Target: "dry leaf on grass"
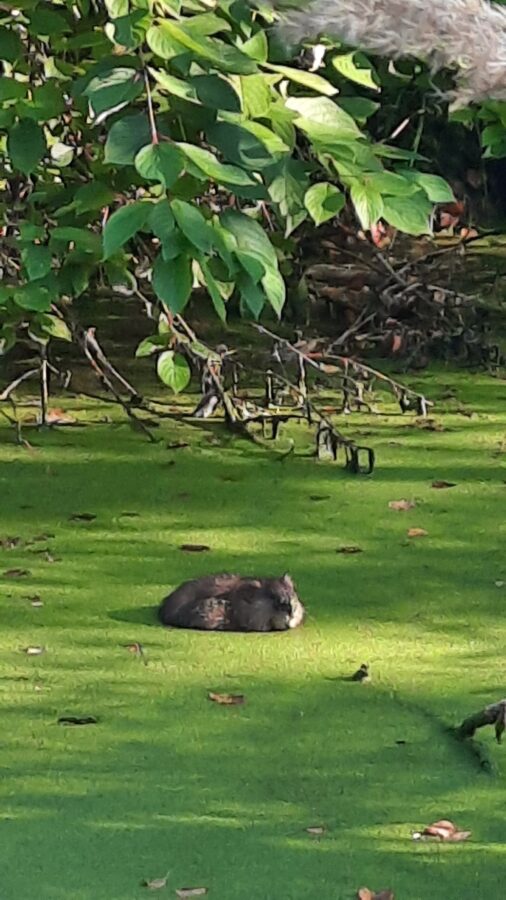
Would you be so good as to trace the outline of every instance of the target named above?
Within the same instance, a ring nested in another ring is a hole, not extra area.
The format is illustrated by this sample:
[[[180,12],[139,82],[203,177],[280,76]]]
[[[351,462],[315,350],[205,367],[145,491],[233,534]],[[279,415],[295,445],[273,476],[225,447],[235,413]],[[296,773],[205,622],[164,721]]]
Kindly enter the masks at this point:
[[[141,884],[145,887],[152,890],[157,890],[165,888],[167,886],[168,872],[165,877],[148,880],[144,880]]]
[[[425,838],[432,838],[449,842],[461,842],[466,840],[471,835],[471,831],[462,831],[458,830],[454,823],[449,820],[439,820],[426,827],[420,832],[413,833],[413,839],[417,840]]]
[[[69,518],[70,521],[81,522],[90,522],[96,519],[97,515],[85,512],[84,512],[82,513],[78,513],[72,514]]]
[[[66,413],[63,409],[59,408],[51,408],[47,410],[46,416],[46,420],[48,424],[73,424],[77,422],[76,418]]]
[[[3,572],[3,576],[7,578],[21,578],[30,576],[31,572],[28,570],[20,568],[13,568]]]
[[[176,893],[177,897],[182,898],[189,898],[197,896],[203,896],[208,893],[208,889],[205,887],[197,887],[191,888],[184,888],[176,889]]]
[[[29,656],[37,656],[41,655],[45,652],[45,648],[40,646],[29,646],[23,649],[24,653]]]
[[[347,545],[341,547],[336,550],[336,552],[341,554],[350,555],[357,554],[363,552],[362,548],[356,545]]]
[[[0,539],[0,548],[8,550],[14,549],[22,544],[23,542],[21,538],[16,536],[7,536],[4,538]]]
[[[388,505],[390,509],[400,511],[406,511],[416,507],[416,503],[417,502],[405,499],[396,500],[390,501]]]
[[[444,480],[436,480],[432,482],[432,488],[437,489],[442,489],[451,488],[457,485],[456,484],[456,483],[449,482]]]
[[[210,550],[210,548],[208,545],[200,544],[182,544],[179,549],[185,552],[196,552],[194,553],[206,552]]]
[[[408,529],[407,534],[408,537],[413,538],[424,537],[428,535],[428,531],[422,528],[413,527],[413,528]]]
[[[208,692],[208,699],[220,705],[242,705],[245,701],[245,697],[241,694],[232,694],[224,693]]]
[[[74,716],[63,716],[58,719],[58,724],[68,726],[80,726],[93,724],[97,724],[98,720],[93,716],[80,717]]]
[[[307,833],[311,835],[320,836],[326,833],[326,828],[322,826],[310,826],[305,829]]]
[[[383,890],[379,892],[375,892],[366,887],[361,887],[357,892],[357,896],[358,900],[394,900],[394,893],[390,890]]]

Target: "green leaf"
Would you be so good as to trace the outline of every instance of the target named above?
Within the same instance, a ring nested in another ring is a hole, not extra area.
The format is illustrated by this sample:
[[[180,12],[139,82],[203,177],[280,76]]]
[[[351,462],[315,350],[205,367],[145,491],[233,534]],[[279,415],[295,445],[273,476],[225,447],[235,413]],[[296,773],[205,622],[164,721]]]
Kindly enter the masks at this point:
[[[453,192],[448,183],[440,176],[416,172],[409,170],[407,177],[412,179],[425,193],[432,203],[444,203],[453,202],[455,199]]]
[[[27,96],[29,86],[28,83],[19,81],[12,77],[1,76],[0,79],[0,102],[12,100],[18,100]]]
[[[237,125],[224,122],[219,122],[205,130],[210,142],[215,145],[227,160],[248,170],[258,171],[272,165],[276,161],[263,142],[248,130]]]
[[[337,215],[343,208],[345,201],[344,195],[333,185],[327,182],[323,182],[311,186],[306,193],[304,199],[304,204],[316,225],[319,225]]]
[[[383,200],[380,193],[372,186],[365,183],[354,180],[351,186],[350,194],[357,215],[363,229],[367,230],[383,216]]]
[[[242,273],[237,280],[237,287],[243,300],[255,319],[258,319],[264,307],[266,299],[265,294],[258,284],[253,281],[246,273]]]
[[[247,54],[252,59],[260,63],[265,63],[268,58],[268,44],[266,34],[264,30],[260,29],[250,38],[241,45],[242,52]]]
[[[147,222],[151,211],[151,206],[148,202],[136,201],[119,208],[108,220],[104,230],[103,237],[104,259],[108,259],[139,231],[143,229]]]
[[[147,35],[148,42],[152,50],[164,58],[172,58],[178,47],[182,47],[190,51],[198,57],[209,61],[215,65],[218,70],[239,74],[251,74],[257,71],[255,62],[235,47],[218,40],[187,33],[183,28],[170,21],[163,21],[160,25],[150,28]]]
[[[228,80],[215,74],[209,74],[207,75],[198,75],[193,77],[190,83],[198,100],[209,109],[222,110],[233,112],[241,112],[241,103],[238,95]]]
[[[165,334],[159,334],[148,337],[142,340],[137,347],[135,354],[136,358],[140,358],[149,356],[167,347],[170,337],[166,332]]]
[[[214,155],[209,151],[191,144],[180,142],[177,145],[188,159],[197,166],[203,173],[207,177],[221,184],[228,185],[237,185],[241,186],[250,185],[257,185],[257,182],[253,179],[244,171],[235,166],[220,163]]]
[[[52,228],[51,234],[51,242],[73,243],[78,250],[85,252],[99,255],[101,250],[101,242],[99,236],[93,232],[85,228],[81,228],[70,226]]]
[[[76,210],[80,213],[90,212],[100,210],[110,205],[114,200],[114,192],[106,185],[97,181],[92,181],[87,184],[83,185],[76,191],[75,198],[75,204]]]
[[[42,128],[35,122],[30,119],[23,119],[10,129],[7,143],[7,147],[13,167],[26,175],[34,171],[46,152],[46,144]]]
[[[264,63],[265,68],[278,74],[282,77],[301,85],[314,91],[321,95],[332,97],[338,93],[338,89],[329,83],[327,80],[316,74],[305,70],[288,67],[288,66]]]
[[[63,168],[71,164],[74,156],[74,147],[68,146],[61,142],[57,142],[51,146],[50,155],[54,163]]]
[[[187,239],[198,249],[206,253],[210,252],[213,246],[214,240],[214,233],[212,228],[207,222],[198,208],[191,204],[181,200],[176,199],[171,202],[171,208],[177,223],[179,227]]]
[[[180,151],[173,144],[164,143],[160,144],[150,144],[140,149],[135,158],[135,166],[140,175],[150,181],[158,181],[168,189],[173,185],[183,170],[184,160]]]
[[[263,263],[266,270],[270,268],[277,268],[277,259],[275,251],[264,230],[253,218],[235,210],[226,210],[220,217],[220,221],[224,228],[232,234],[235,239],[237,247],[253,256]]]
[[[237,249],[235,254],[242,267],[247,273],[254,284],[257,284],[263,277],[266,271],[265,267],[261,261],[256,257],[242,250]]]
[[[225,31],[231,31],[231,26],[227,20],[211,12],[207,13],[199,12],[198,14],[184,20],[184,24],[183,28],[186,33],[196,35],[210,36]]]
[[[52,298],[47,288],[34,284],[27,284],[17,289],[14,293],[14,302],[21,308],[29,311],[42,312],[48,311],[51,307]]]
[[[354,120],[340,107],[328,97],[311,98],[307,97],[291,97],[286,102],[286,107],[299,115],[294,122],[299,128],[308,134],[311,139],[329,141],[336,141],[358,138],[361,134]]]
[[[194,85],[189,82],[176,77],[162,70],[149,68],[149,72],[163,90],[170,94],[193,103],[200,103]]]
[[[24,52],[22,43],[17,33],[15,33],[12,29],[1,26],[0,29],[0,59],[6,62],[13,63],[24,56]]]
[[[272,102],[272,97],[270,85],[264,75],[260,74],[252,75],[240,76],[240,81],[243,104],[243,113],[250,118],[263,118],[268,116]]]
[[[105,163],[119,165],[126,165],[133,164],[137,152],[150,141],[151,133],[148,119],[146,115],[142,113],[127,116],[113,124],[108,134],[105,149]]]
[[[28,28],[30,33],[38,36],[57,37],[72,31],[71,27],[64,16],[52,10],[38,6],[30,15]]]
[[[193,282],[192,275],[191,259],[187,255],[183,254],[170,261],[164,260],[162,256],[158,256],[153,267],[152,280],[153,289],[158,296],[174,314],[179,313],[183,310],[190,296]]]
[[[275,312],[280,317],[286,298],[286,289],[284,281],[278,269],[271,268],[266,271],[266,275],[262,278],[261,283],[268,299]]]
[[[88,98],[93,115],[97,123],[103,121],[107,116],[120,109],[128,103],[136,98],[142,93],[144,86],[142,74],[132,67],[119,66],[93,77],[82,93]]]
[[[340,97],[338,101],[339,106],[342,108],[357,121],[362,124],[366,122],[368,118],[375,114],[380,107],[380,104],[368,98],[354,96],[356,97]]]
[[[172,389],[174,393],[179,393],[186,388],[190,381],[191,377],[190,369],[186,360],[181,354],[176,354],[173,350],[168,350],[158,356],[157,365],[157,372],[160,379],[165,385]]]
[[[175,220],[168,199],[163,199],[152,206],[149,218],[149,225],[155,235],[162,243],[166,241],[169,236],[174,232],[175,224]]]
[[[23,248],[22,253],[22,258],[27,274],[28,279],[33,280],[43,277],[50,272],[52,263],[52,254],[48,246],[32,244]]]
[[[333,57],[332,63],[336,70],[348,80],[379,92],[380,88],[374,79],[372,69],[370,68],[359,68],[354,61],[355,52],[345,54]]]
[[[409,196],[417,190],[416,185],[400,175],[391,172],[383,171],[369,174],[363,177],[366,182],[380,193],[384,195],[401,196]]]
[[[226,322],[226,308],[217,283],[205,259],[199,259],[199,264],[202,271],[207,289],[212,301],[214,308],[222,322]]]
[[[432,206],[427,200],[425,194],[420,191],[415,195],[408,197],[390,197],[384,198],[383,218],[392,226],[406,233],[414,235],[431,234],[429,222]]]
[[[105,0],[105,4],[108,13],[111,19],[119,18],[127,15],[129,11],[130,4],[130,0]]]
[[[70,330],[65,322],[57,316],[53,315],[45,314],[37,317],[37,323],[45,333],[54,338],[70,342],[72,341],[72,336]]]

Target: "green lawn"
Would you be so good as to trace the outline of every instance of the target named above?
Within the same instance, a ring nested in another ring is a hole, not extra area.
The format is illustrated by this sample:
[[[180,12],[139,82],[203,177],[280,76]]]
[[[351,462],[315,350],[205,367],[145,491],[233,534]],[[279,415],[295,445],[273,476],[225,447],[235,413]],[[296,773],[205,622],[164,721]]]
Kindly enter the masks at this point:
[[[506,383],[485,377],[444,374],[431,380],[427,393],[438,399],[450,383],[474,417],[457,414],[457,401],[442,401],[437,418],[446,426],[441,433],[411,428],[412,417],[352,418],[345,425],[375,447],[379,461],[373,479],[348,476],[339,468],[298,457],[279,462],[272,453],[240,441],[218,443],[208,433],[174,425],[164,427],[164,439],[190,438],[192,447],[168,451],[165,444],[149,445],[114,413],[115,424],[29,435],[33,452],[12,445],[12,433],[0,428],[1,536],[48,536],[46,542],[0,550],[2,725],[0,758],[0,895],[3,900],[137,900],[148,893],[141,880],[169,875],[162,897],[183,886],[208,886],[210,900],[347,899],[363,884],[376,889],[392,887],[398,900],[493,900],[504,897],[506,884],[505,747],[498,747],[490,728],[478,738],[496,771],[484,773],[471,749],[459,744],[445,728],[506,693]],[[310,615],[302,630],[278,635],[208,635],[160,628],[153,610],[169,589],[193,575],[222,570],[294,575]],[[415,843],[410,834],[435,819],[450,818],[473,834],[466,844]],[[244,707],[223,708],[207,701],[208,690],[237,691],[247,695]],[[56,724],[60,715],[96,715],[99,724],[69,729]],[[363,661],[373,670],[370,684],[354,684],[343,680]],[[388,501],[407,497],[418,506],[407,513],[388,510]],[[208,543],[210,553],[188,554],[179,549],[180,543]],[[122,645],[138,640],[145,648],[147,665]],[[20,566],[32,574],[16,580],[1,573]],[[90,524],[68,520],[82,511],[97,515]],[[336,554],[340,546],[359,544],[360,555]],[[22,647],[44,645],[42,656],[23,655]],[[458,483],[443,491],[431,487],[434,478]],[[410,526],[428,530],[428,536],[408,540]],[[307,826],[326,826],[323,837],[310,837]],[[33,607],[27,597],[39,593],[44,607]],[[49,547],[53,562],[32,551]],[[103,407],[88,410],[89,418],[104,414]]]

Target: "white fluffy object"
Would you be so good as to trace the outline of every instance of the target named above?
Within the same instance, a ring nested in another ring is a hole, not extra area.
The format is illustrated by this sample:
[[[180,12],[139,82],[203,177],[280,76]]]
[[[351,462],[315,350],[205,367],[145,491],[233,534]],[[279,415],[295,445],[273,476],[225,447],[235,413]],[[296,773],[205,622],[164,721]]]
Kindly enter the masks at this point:
[[[444,67],[458,67],[458,90],[455,105],[464,106],[472,102],[487,99],[506,100],[506,8],[483,0],[314,0],[301,8],[283,9],[281,31],[288,40],[314,39],[323,34],[335,37],[347,44],[375,54],[390,58],[411,56],[426,60],[435,71]]]

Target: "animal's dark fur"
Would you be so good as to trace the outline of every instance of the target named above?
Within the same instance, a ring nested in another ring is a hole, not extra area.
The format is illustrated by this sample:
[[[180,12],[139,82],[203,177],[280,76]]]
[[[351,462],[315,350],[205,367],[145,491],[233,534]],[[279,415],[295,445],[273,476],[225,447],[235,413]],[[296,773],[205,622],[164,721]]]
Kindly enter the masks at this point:
[[[293,582],[289,575],[271,579],[258,579],[229,574],[212,575],[185,582],[163,600],[158,613],[161,622],[168,626],[206,630],[265,632],[294,628],[303,621],[305,611],[299,599]]]

